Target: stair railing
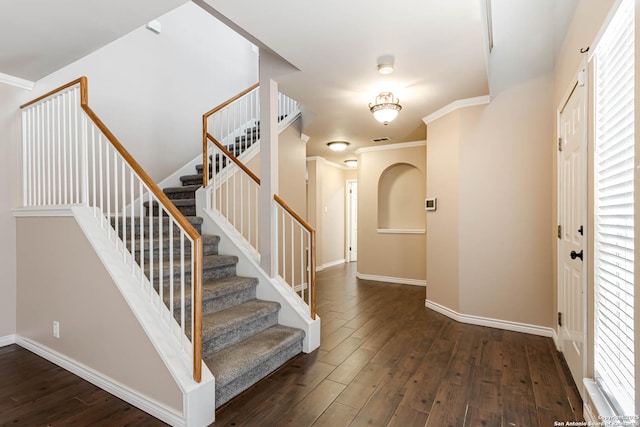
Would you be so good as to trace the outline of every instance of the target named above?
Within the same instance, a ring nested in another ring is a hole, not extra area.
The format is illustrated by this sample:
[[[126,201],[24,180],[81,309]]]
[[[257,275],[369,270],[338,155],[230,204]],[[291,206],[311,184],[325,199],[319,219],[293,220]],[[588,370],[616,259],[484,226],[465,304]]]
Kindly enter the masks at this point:
[[[260,179],[237,158],[251,143],[251,136],[259,137],[259,85],[256,84],[221,104],[203,115],[203,184],[206,191],[206,210],[215,214],[232,226],[259,256],[259,230],[260,218],[259,205]],[[278,274],[309,307],[311,317],[315,320],[315,231],[278,196],[274,195],[275,227],[281,226],[282,237],[274,240],[273,252],[277,258]],[[278,97],[278,121],[282,127],[300,115],[300,103],[279,92]]]
[[[25,207],[60,207],[83,206],[90,207],[99,224],[138,279],[142,288],[157,314],[157,319],[175,337],[183,352],[193,361],[193,381],[201,382],[202,350],[202,240],[199,234],[134,159],[88,105],[88,86],[86,77],[81,77],[22,106],[23,152],[23,203]],[[162,243],[154,247],[155,231],[161,242],[168,239],[168,252]],[[131,209],[126,213],[126,206],[139,202],[139,209]],[[145,216],[144,201],[149,202],[149,215]],[[189,296],[192,303],[186,304]]]
[[[259,254],[259,203],[260,179],[209,133],[207,137],[212,147],[208,150],[214,160],[212,167],[215,171],[210,180],[210,184],[206,189],[206,209],[219,215],[219,217],[231,225],[254,250]]]
[[[213,170],[210,166],[210,157],[209,140],[214,140],[219,142],[223,146],[228,146],[235,143],[235,138],[246,135],[246,131],[257,125],[259,118],[259,83],[257,83],[204,114],[202,119],[203,125],[203,187],[207,187],[209,179],[213,176]]]
[[[275,261],[279,277],[284,280],[299,297],[308,305],[310,317],[315,320],[316,316],[315,284],[316,268],[315,245],[315,230],[277,195],[274,195],[274,232],[275,238],[274,247]]]

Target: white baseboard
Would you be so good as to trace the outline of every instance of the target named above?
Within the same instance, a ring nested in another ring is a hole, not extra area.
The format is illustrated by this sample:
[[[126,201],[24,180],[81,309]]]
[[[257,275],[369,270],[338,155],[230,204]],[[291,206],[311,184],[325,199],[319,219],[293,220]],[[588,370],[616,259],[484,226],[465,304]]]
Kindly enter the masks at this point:
[[[93,369],[53,350],[31,340],[16,335],[16,343],[22,347],[67,370],[113,395],[129,403],[163,421],[173,426],[186,426],[183,415],[171,408],[169,408],[154,400],[147,397],[143,396],[131,389]]]
[[[483,326],[512,331],[517,332],[525,333],[554,338],[555,330],[551,328],[503,320],[463,314],[457,312],[435,302],[425,299],[425,306],[435,311],[461,323]],[[557,341],[557,337],[554,339]]]
[[[426,286],[426,280],[413,279],[392,277],[384,276],[372,275],[364,274],[357,272],[355,276],[359,279],[365,280],[385,282],[389,283],[410,285],[417,286]]]
[[[6,336],[0,337],[0,347],[9,346],[7,345],[15,344],[16,342],[16,336],[15,334],[11,334]]]
[[[320,268],[320,270],[327,268],[344,264],[346,262],[345,259],[341,259],[333,261],[323,264]]]

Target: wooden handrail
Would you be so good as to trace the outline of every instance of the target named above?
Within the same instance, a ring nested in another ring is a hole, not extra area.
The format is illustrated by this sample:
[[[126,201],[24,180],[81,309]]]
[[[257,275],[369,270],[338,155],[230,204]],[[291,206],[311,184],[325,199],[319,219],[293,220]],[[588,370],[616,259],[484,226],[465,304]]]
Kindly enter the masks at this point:
[[[207,118],[218,111],[247,94],[260,86],[259,82],[255,84],[231,98],[209,111],[204,114],[202,118]]]
[[[166,195],[150,177],[88,105],[88,82],[85,75],[25,104],[19,108],[23,109],[29,106],[79,83],[81,92],[80,97],[81,107],[92,121],[96,125],[127,163],[135,172],[163,206],[172,216],[194,243],[193,261],[194,295],[195,301],[191,301],[194,315],[193,360],[194,358],[193,375],[194,380],[199,383],[201,379],[202,329],[201,308],[202,298],[202,237],[169,199]]]
[[[316,318],[316,306],[315,287],[316,277],[315,240],[315,231],[313,227],[290,207],[283,199],[276,194],[274,194],[274,200],[288,213],[310,233],[311,240],[310,245],[310,263],[309,267],[310,271],[310,277],[309,294],[310,300],[309,304],[312,318],[314,321]]]
[[[84,76],[81,77],[43,95],[20,106],[20,109],[23,109],[38,102],[51,96],[66,89],[75,85],[80,84],[81,86],[81,90],[82,92],[82,87],[87,85],[87,78]]]
[[[209,111],[203,114],[202,119],[202,124],[203,134],[202,138],[203,150],[203,187],[207,188],[209,179],[209,169],[208,146],[208,118],[213,114],[227,106],[233,102],[241,98],[255,89],[259,87],[260,83],[255,83],[255,84],[231,98]]]
[[[239,160],[230,152],[218,141],[210,134],[207,134],[207,138],[219,149],[223,152],[224,155],[228,157],[240,168],[255,182],[260,186],[260,179],[249,169]]]

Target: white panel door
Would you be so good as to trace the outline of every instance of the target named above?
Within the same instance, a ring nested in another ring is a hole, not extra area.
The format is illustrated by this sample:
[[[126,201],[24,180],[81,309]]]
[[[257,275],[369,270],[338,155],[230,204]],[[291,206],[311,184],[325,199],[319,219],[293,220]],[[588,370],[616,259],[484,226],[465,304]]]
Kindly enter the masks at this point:
[[[347,198],[348,196],[347,205],[347,258],[349,262],[357,261],[357,181],[347,181]]]
[[[559,170],[559,183],[558,206],[559,210],[558,271],[559,332],[560,346],[578,388],[582,392],[582,381],[585,374],[586,349],[585,318],[586,309],[584,265],[584,250],[586,218],[586,141],[585,90],[584,85],[577,84],[560,113]]]

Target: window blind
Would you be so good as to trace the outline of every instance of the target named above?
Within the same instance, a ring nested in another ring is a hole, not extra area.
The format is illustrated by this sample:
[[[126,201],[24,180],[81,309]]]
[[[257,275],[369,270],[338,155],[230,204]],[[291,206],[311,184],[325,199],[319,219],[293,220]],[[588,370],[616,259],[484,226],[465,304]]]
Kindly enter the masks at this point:
[[[620,414],[633,415],[635,410],[634,326],[634,89],[634,0],[623,0],[601,39],[594,56],[595,84],[595,147],[594,166],[595,216],[594,251],[595,309],[595,349],[594,356],[596,380],[605,394]]]

